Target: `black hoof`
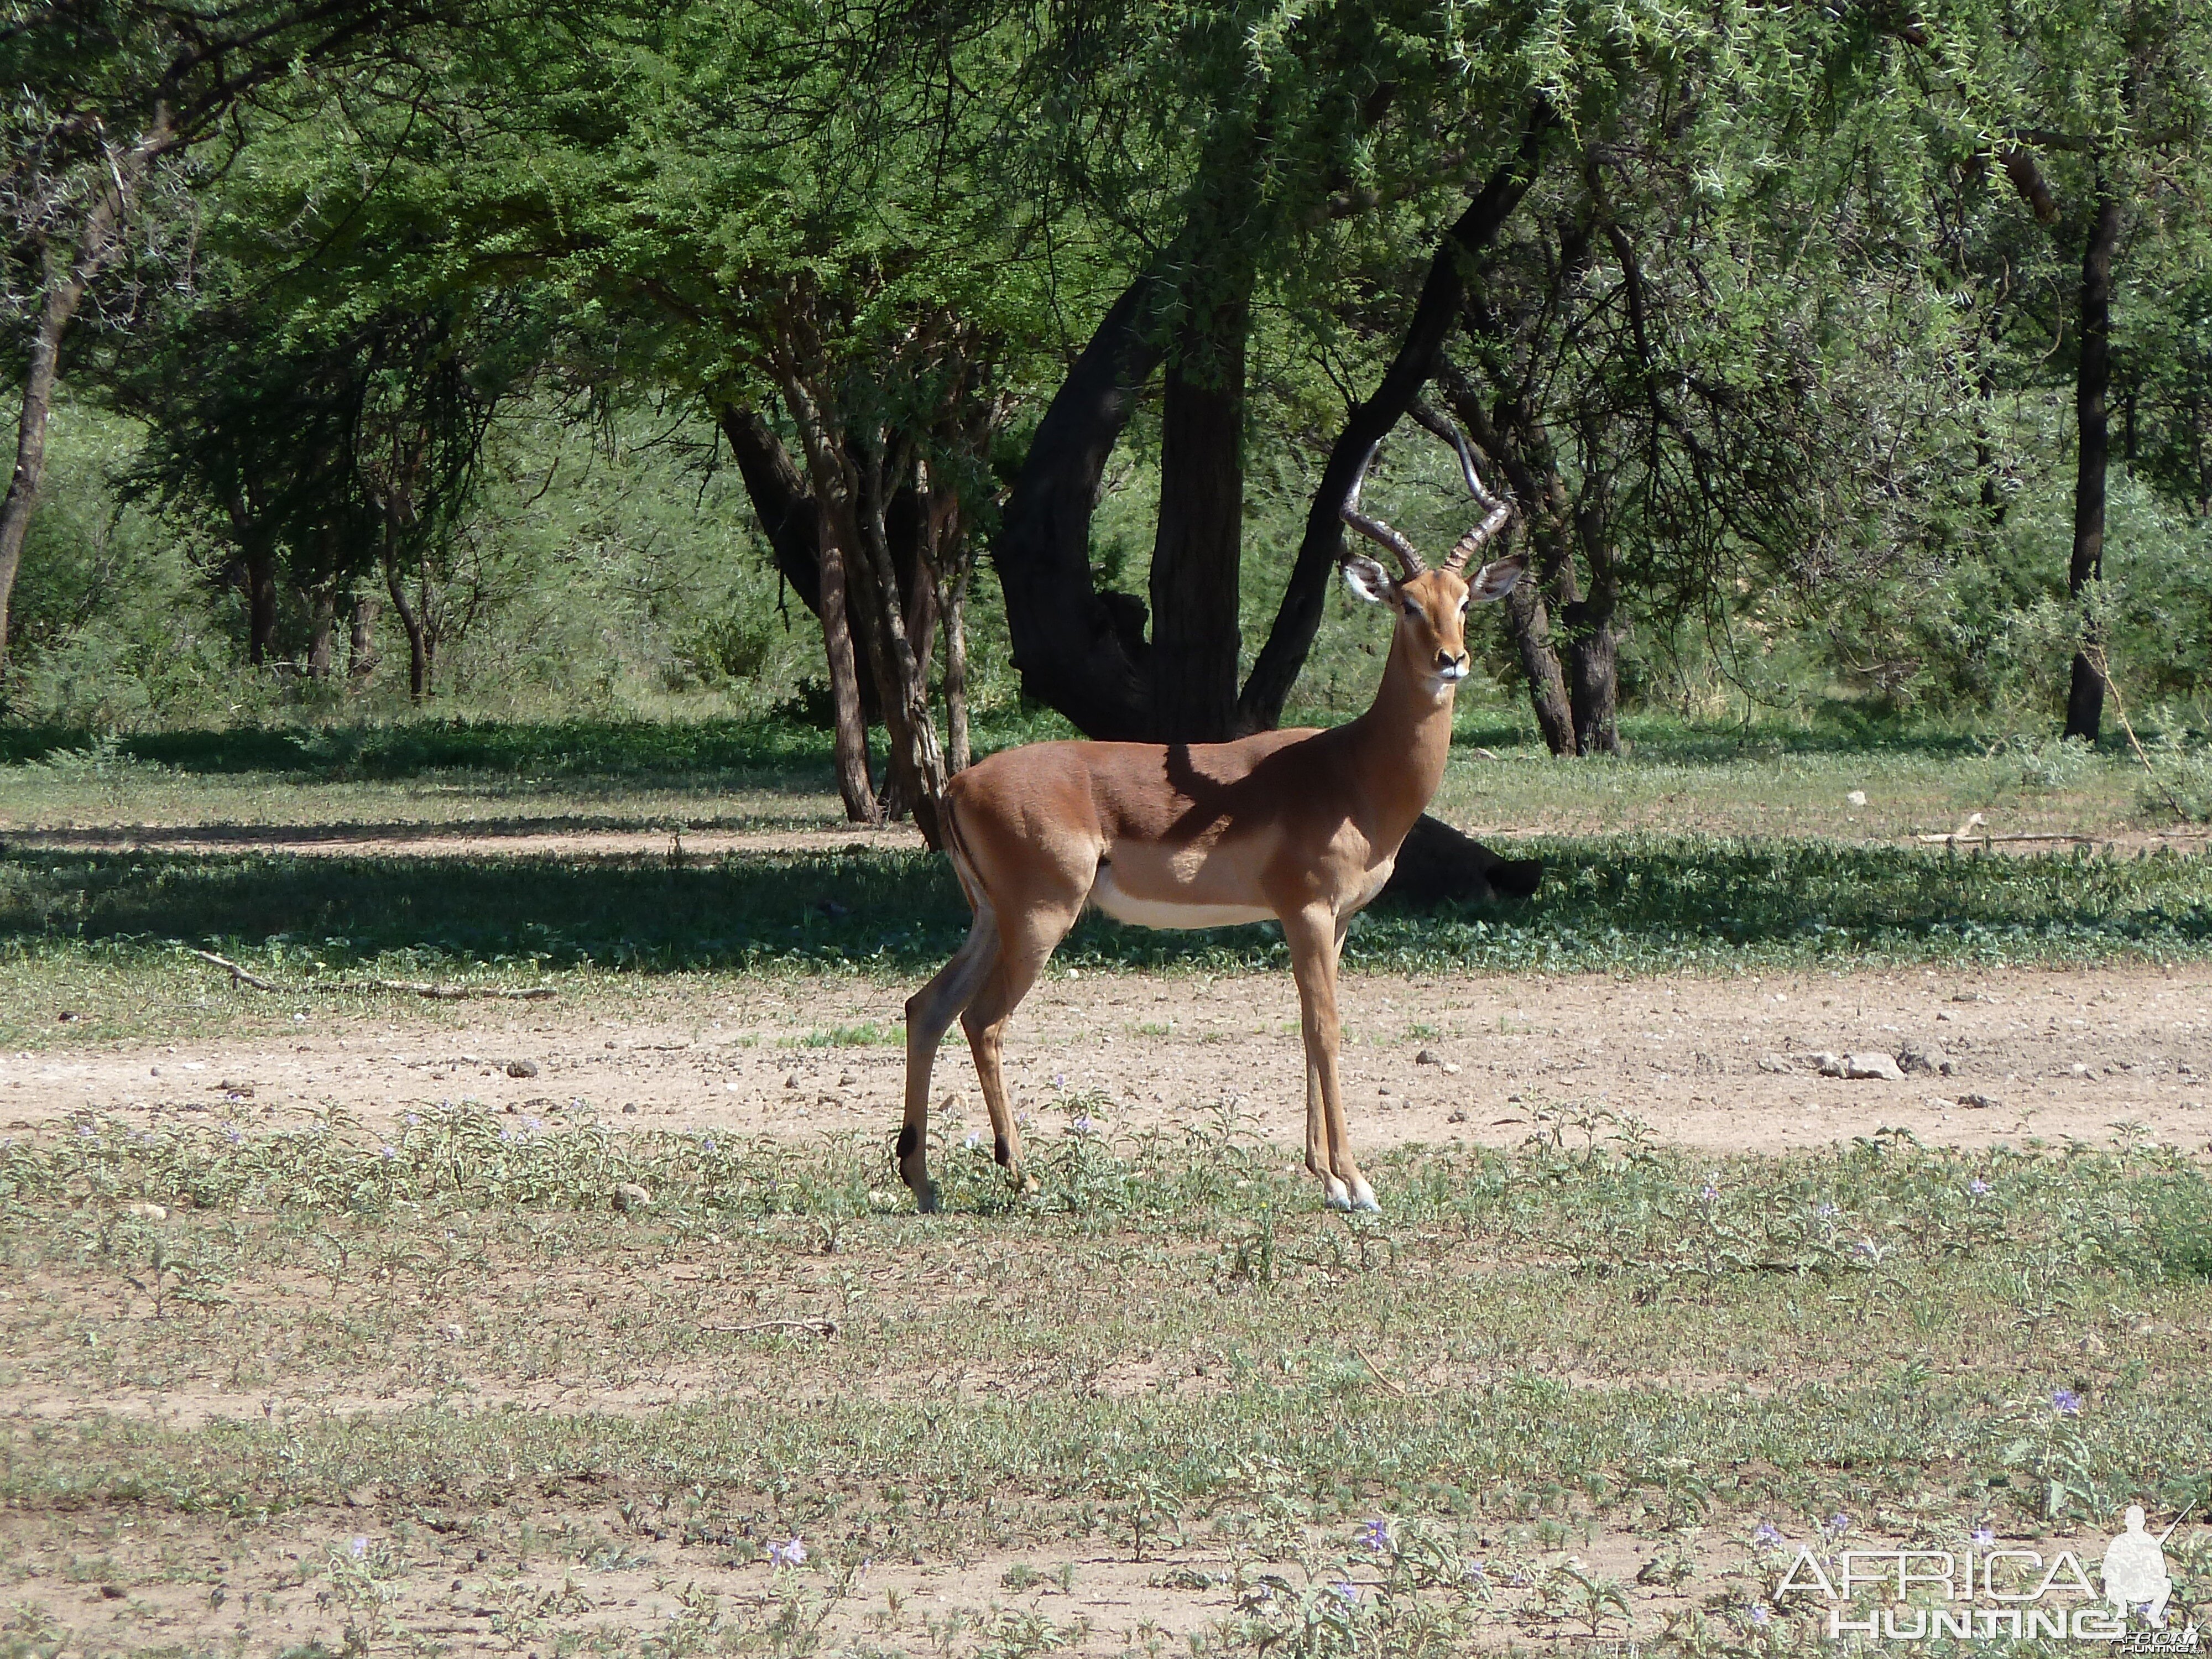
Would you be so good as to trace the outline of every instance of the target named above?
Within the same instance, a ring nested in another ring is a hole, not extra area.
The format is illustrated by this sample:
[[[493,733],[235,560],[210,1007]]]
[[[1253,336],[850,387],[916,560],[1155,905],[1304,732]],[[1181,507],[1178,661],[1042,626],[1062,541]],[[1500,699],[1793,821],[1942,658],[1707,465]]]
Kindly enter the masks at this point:
[[[922,1214],[933,1214],[939,1211],[939,1202],[938,1190],[933,1182],[927,1182],[916,1190],[917,1212]]]

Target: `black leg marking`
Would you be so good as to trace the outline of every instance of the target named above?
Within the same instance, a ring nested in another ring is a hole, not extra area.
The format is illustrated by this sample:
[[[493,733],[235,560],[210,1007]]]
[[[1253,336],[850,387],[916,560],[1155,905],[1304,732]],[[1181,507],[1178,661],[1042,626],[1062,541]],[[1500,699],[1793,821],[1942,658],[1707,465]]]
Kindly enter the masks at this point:
[[[1011,1149],[1007,1138],[1002,1135],[995,1139],[994,1155],[996,1163],[1002,1167],[1007,1167],[1011,1162]]]
[[[920,1143],[920,1131],[918,1126],[910,1123],[902,1126],[896,1144],[896,1157],[902,1162],[913,1156]]]

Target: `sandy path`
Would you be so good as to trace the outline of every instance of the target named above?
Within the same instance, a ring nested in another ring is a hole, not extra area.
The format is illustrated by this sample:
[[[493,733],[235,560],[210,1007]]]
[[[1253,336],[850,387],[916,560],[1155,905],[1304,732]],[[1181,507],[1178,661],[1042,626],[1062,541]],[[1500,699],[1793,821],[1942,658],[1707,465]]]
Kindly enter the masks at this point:
[[[1345,1080],[1356,1144],[1370,1147],[1455,1139],[1513,1145],[1536,1129],[1543,1109],[1604,1108],[1644,1119],[1662,1139],[1717,1151],[1807,1146],[1899,1126],[1931,1142],[1971,1146],[2028,1134],[2107,1143],[2117,1123],[2140,1123],[2154,1139],[2203,1153],[2212,1140],[2212,968],[1980,972],[1923,970],[1643,979],[1353,976],[1346,982]],[[206,1042],[102,1045],[0,1054],[0,1126],[20,1133],[89,1109],[141,1118],[243,1112],[276,1116],[337,1104],[374,1126],[427,1105],[466,1099],[544,1117],[583,1107],[647,1127],[798,1136],[894,1127],[904,1059],[889,1036],[902,1016],[900,992],[862,981],[657,986],[629,1006],[491,1005],[423,1015],[403,1002],[378,1019],[337,1017]],[[1287,975],[1155,977],[1054,972],[1018,1015],[1007,1046],[1011,1087],[1037,1133],[1063,1133],[1070,1095],[1101,1091],[1110,1128],[1176,1125],[1231,1099],[1267,1135],[1288,1145],[1303,1139],[1303,1100],[1295,993]],[[1797,1060],[1809,1052],[1917,1049],[1954,1070],[1891,1082],[1822,1078]],[[936,1084],[981,1121],[965,1052],[948,1044]],[[508,1061],[528,1061],[535,1076],[508,1077]]]

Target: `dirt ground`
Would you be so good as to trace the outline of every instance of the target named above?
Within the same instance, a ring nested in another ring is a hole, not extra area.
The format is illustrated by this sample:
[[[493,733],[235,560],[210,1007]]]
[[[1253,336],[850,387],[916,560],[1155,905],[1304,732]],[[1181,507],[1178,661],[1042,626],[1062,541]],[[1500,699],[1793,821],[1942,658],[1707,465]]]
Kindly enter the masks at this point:
[[[1344,1080],[1357,1146],[1522,1140],[1552,1112],[1602,1109],[1641,1119],[1660,1140],[1717,1151],[1780,1152],[1899,1127],[1932,1144],[1973,1146],[2029,1135],[2108,1144],[2120,1124],[2139,1137],[2203,1153],[2212,1141],[2212,969],[2127,967],[2063,971],[1911,969],[1692,978],[1347,976]],[[828,980],[662,985],[621,1005],[487,1004],[428,1008],[401,998],[377,1016],[316,1014],[201,1042],[101,1043],[96,1009],[70,1010],[84,1036],[64,1048],[0,1054],[0,1128],[35,1132],[86,1111],[145,1118],[246,1111],[272,1116],[337,1105],[374,1126],[441,1102],[474,1101],[542,1117],[584,1110],[653,1127],[796,1137],[896,1125],[903,1073],[901,990],[863,981]],[[1034,1135],[1064,1133],[1076,1105],[1113,1131],[1177,1125],[1223,1102],[1287,1147],[1302,1142],[1304,1104],[1295,992],[1287,975],[1159,978],[1053,969],[1018,1014],[1008,1040],[1009,1084]],[[956,1036],[939,1056],[934,1095],[980,1122],[971,1069]],[[1821,1076],[1816,1057],[1881,1053],[1905,1060],[1902,1081]]]

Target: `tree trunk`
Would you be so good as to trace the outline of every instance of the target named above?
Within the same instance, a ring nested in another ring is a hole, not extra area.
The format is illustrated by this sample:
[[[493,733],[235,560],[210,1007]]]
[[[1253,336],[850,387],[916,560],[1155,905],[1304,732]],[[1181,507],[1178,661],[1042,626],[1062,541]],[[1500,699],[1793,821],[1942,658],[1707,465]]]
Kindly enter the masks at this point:
[[[1550,619],[1540,581],[1522,581],[1505,601],[1506,617],[1542,738],[1554,757],[1575,753],[1576,737],[1571,706],[1558,653],[1552,640]]]
[[[1504,602],[1506,616],[1543,739],[1555,757],[1577,753],[1571,707],[1552,630],[1547,593],[1564,606],[1577,599],[1572,561],[1565,534],[1565,491],[1547,435],[1528,408],[1509,409],[1494,422],[1475,385],[1458,366],[1446,361],[1438,372],[1449,405],[1484,453],[1499,466],[1522,506],[1536,567],[1530,578],[1519,582]],[[1494,321],[1479,299],[1469,301],[1468,326],[1494,333]]]
[[[1280,723],[1282,708],[1303,667],[1323,612],[1328,586],[1345,549],[1340,507],[1359,466],[1374,443],[1397,424],[1434,371],[1441,346],[1459,311],[1467,263],[1497,235],[1533,181],[1554,116],[1549,103],[1540,100],[1529,110],[1515,159],[1495,171],[1436,251],[1401,345],[1373,394],[1350,411],[1314,494],[1298,556],[1268,638],[1255,659],[1240,698],[1240,717],[1246,730],[1268,729]]]
[[[2105,536],[2109,440],[2107,400],[2110,379],[2110,334],[2114,260],[2122,221],[2121,202],[2100,177],[2094,217],[2083,257],[2080,308],[2081,342],[2076,387],[2078,450],[2074,535],[2069,573],[2069,595],[2081,610],[2085,647],[2075,654],[2063,736],[2095,742],[2100,731],[2105,680],[2091,653],[2101,659],[2101,629],[2093,613],[2094,583],[2100,581]]]
[[[257,666],[264,665],[274,648],[277,612],[276,556],[273,544],[265,534],[256,534],[245,555],[247,580],[249,663]]]
[[[1155,741],[1204,743],[1224,741],[1237,734],[1239,655],[1239,580],[1243,496],[1242,449],[1248,303],[1241,292],[1231,301],[1191,317],[1181,331],[1176,358],[1168,367],[1164,393],[1159,512],[1149,584],[1152,627],[1147,663],[1151,684],[1151,732]]]
[[[964,628],[964,605],[971,568],[963,561],[956,575],[947,583],[940,599],[940,625],[943,635],[943,694],[946,713],[946,769],[951,775],[966,769],[971,760],[969,713],[967,690],[968,664]]]
[[[307,667],[307,677],[316,681],[327,681],[331,672],[337,610],[333,584],[324,581],[310,590],[310,641]]]
[[[374,631],[378,616],[378,602],[374,592],[361,590],[355,592],[350,610],[349,637],[349,678],[358,683],[373,673],[379,661],[374,643]]]
[[[1569,691],[1577,754],[1620,754],[1617,720],[1618,635],[1615,627],[1620,596],[1620,581],[1608,515],[1588,497],[1607,488],[1606,477],[1600,474],[1584,479],[1585,500],[1574,514],[1577,536],[1589,578],[1588,595],[1565,606],[1563,614],[1569,635]]]
[[[27,530],[42,488],[47,435],[63,341],[93,282],[115,252],[121,222],[146,172],[176,139],[172,113],[164,103],[137,143],[120,155],[111,155],[107,178],[86,212],[65,267],[51,259],[29,346],[19,414],[16,460],[4,498],[0,498],[0,690],[5,687],[9,630],[9,608]]]
[[[1418,820],[1401,844],[1392,874],[1380,897],[1418,907],[1448,902],[1482,903],[1501,897],[1524,898],[1537,891],[1544,868],[1540,860],[1504,860],[1449,824],[1426,814]]]
[[[407,597],[404,578],[388,531],[382,561],[387,590],[410,647],[410,702],[419,707],[428,695],[430,672],[430,643],[422,617]]]
[[[861,711],[857,671],[847,608],[847,576],[843,557],[826,522],[827,513],[817,500],[817,545],[819,551],[821,617],[835,718],[834,750],[839,790],[850,822],[874,824],[882,823],[882,812],[871,783],[866,723]]]
[[[1056,709],[1088,736],[1103,739],[1144,739],[1150,732],[1143,605],[1130,596],[1097,592],[1091,574],[1090,525],[1105,464],[1134,409],[1139,391],[1164,356],[1156,319],[1171,295],[1164,279],[1147,271],[1119,296],[1063,380],[1036,428],[1002,516],[992,553],[1004,592],[1014,662],[1025,693]]]

